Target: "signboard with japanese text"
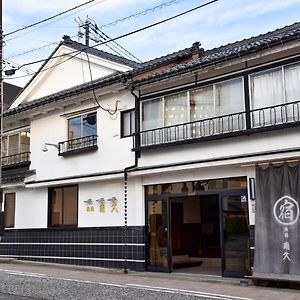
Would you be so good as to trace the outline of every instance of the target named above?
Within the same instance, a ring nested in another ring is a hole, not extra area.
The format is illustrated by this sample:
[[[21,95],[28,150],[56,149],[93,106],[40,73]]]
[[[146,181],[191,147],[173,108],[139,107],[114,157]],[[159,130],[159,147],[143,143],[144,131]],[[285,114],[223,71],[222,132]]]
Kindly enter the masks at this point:
[[[264,278],[281,279],[295,281],[300,281],[300,220],[299,216],[300,212],[300,163],[291,165],[285,164],[278,166],[271,165],[266,168],[257,167],[256,172],[256,212],[255,235],[254,276]]]

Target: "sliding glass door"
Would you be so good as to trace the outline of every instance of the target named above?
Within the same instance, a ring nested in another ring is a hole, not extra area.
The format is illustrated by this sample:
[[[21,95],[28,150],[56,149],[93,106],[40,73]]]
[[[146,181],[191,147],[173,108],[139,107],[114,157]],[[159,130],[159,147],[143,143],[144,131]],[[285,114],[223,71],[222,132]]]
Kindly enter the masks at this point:
[[[222,208],[221,212],[222,234],[222,250],[223,254],[222,265],[222,270],[223,276],[236,277],[240,277],[249,274],[250,269],[249,246],[249,232],[247,192],[229,191],[227,192],[229,193],[220,195],[221,206]]]
[[[148,240],[148,250],[147,269],[151,271],[157,271],[170,272],[170,263],[169,242],[170,238],[169,233],[169,219],[168,202],[166,198],[161,200],[151,200],[147,201],[147,216],[148,226],[147,230]]]

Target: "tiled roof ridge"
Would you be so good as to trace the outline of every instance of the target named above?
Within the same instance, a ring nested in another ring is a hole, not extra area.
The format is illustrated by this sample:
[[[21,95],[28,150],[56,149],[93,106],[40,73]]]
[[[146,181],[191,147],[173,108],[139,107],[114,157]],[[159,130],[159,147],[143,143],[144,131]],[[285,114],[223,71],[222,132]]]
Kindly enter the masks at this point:
[[[71,39],[69,35],[64,35],[63,38],[62,45],[72,48],[76,50],[84,50],[90,54],[115,62],[121,64],[126,65],[133,68],[137,67],[141,64],[137,62],[121,56],[114,54],[95,48],[94,46],[90,47],[78,42]]]
[[[243,44],[248,42],[251,40],[257,40],[260,38],[265,37],[272,34],[272,36],[275,32],[279,32],[277,33],[284,31],[291,30],[292,27],[296,27],[296,28],[300,27],[300,22],[295,22],[295,23],[288,25],[285,26],[281,28],[276,28],[278,29],[268,31],[255,36],[248,37],[241,40],[237,40],[233,42],[227,43],[227,44],[216,47],[206,50],[205,49],[205,53],[212,51],[219,50],[220,50],[223,48],[227,48],[236,44]]]
[[[268,47],[275,46],[279,42],[281,43],[293,40],[300,39],[300,22],[296,22],[296,23],[265,33],[228,44],[205,51],[198,59],[181,63],[167,69],[135,81],[137,85],[144,82],[151,82],[154,80],[173,75],[189,71],[195,69],[200,66],[202,67],[209,64],[237,57]]]
[[[176,51],[172,52],[172,53],[155,58],[148,61],[146,61],[139,65],[133,72],[134,73],[138,73],[142,70],[149,68],[158,67],[156,66],[162,65],[167,62],[170,61],[193,54],[195,54],[203,52],[205,50],[202,48],[200,48],[201,44],[200,42],[196,42],[190,47],[189,47]]]

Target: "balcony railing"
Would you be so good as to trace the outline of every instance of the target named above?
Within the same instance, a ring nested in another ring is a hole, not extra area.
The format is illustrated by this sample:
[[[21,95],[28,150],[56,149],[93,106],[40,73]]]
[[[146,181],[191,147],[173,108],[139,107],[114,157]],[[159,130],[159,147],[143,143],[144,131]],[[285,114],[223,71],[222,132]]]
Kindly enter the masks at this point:
[[[61,156],[65,156],[77,153],[89,151],[93,151],[98,149],[97,142],[97,136],[95,135],[90,135],[92,136],[87,136],[79,138],[69,140],[58,143],[59,149],[59,155]]]
[[[300,101],[289,103],[266,107],[248,111],[241,112],[190,122],[142,131],[135,134],[135,140],[138,138],[139,143],[135,142],[135,150],[146,148],[151,148],[162,145],[175,144],[182,144],[200,141],[218,139],[237,135],[250,134],[253,132],[265,131],[287,127],[300,126]]]
[[[19,153],[2,157],[2,167],[10,167],[12,166],[30,163],[30,152],[21,152],[23,153]]]

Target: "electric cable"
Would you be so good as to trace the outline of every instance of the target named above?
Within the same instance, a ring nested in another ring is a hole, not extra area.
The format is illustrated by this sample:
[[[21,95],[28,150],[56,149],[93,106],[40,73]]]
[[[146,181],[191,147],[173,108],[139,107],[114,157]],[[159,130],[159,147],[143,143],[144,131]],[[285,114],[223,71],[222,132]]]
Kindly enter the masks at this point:
[[[31,24],[17,29],[8,33],[3,35],[3,37],[5,37],[16,33],[27,29],[43,23],[58,17],[72,11],[84,6],[93,2],[97,0],[90,0],[88,1],[83,3],[69,9],[64,11],[57,14],[44,19]]]
[[[127,58],[132,59],[132,58],[137,61],[137,62],[142,63],[142,61],[126,49],[118,43],[115,41],[111,42],[116,45],[119,49],[120,48],[123,53],[125,53],[125,56],[127,56]],[[95,27],[95,28],[99,35],[100,36],[105,40],[103,41],[109,40],[112,38],[110,37],[96,26]]]
[[[45,70],[53,68],[75,57],[82,52],[87,50],[89,49],[93,49],[98,46],[104,45],[104,44],[118,40],[131,35],[148,29],[167,22],[174,19],[207,6],[216,2],[221,1],[219,0],[212,0],[207,2],[188,10],[157,22],[151,24],[140,28],[130,32],[124,34],[103,42],[98,43],[92,46],[88,46],[84,47],[80,50],[75,50],[70,52],[66,54],[64,54],[53,56],[49,58],[38,60],[31,62],[23,64],[22,66],[26,66],[35,64],[51,60],[57,58],[67,56],[72,54],[76,54],[72,56],[71,56],[67,59],[66,60],[46,69]],[[16,78],[12,78],[10,79],[14,79]]]
[[[15,39],[20,38],[24,38],[24,34],[25,35],[29,33],[42,28],[66,18],[71,16],[79,12],[92,7],[101,3],[107,0],[92,0],[94,1],[98,1],[87,7],[85,7],[80,10],[74,12],[66,16],[62,17],[47,24],[42,25],[27,32],[22,35],[18,35],[4,41],[7,42],[8,42]],[[27,26],[31,26],[31,27],[33,26],[29,25]],[[21,27],[20,29],[22,29]]]
[[[183,1],[184,0],[173,0],[171,1],[165,2],[158,5],[130,15],[120,19],[118,19],[114,21],[100,26],[99,28],[101,29],[113,26],[123,22],[131,19],[132,18],[136,18],[138,17],[147,15],[149,13],[157,11],[155,10],[163,9],[163,8],[171,6],[171,5],[179,3]]]
[[[91,67],[89,56],[87,52],[85,52],[85,53],[87,57],[88,64],[90,76],[92,86],[92,90],[94,98],[97,103],[99,108],[100,108],[104,111],[108,112],[111,116],[115,115],[118,109],[118,105],[119,101],[118,99],[115,104],[115,109],[113,111],[109,109],[107,109],[100,105],[100,104],[95,93],[95,91],[93,85],[93,79]]]

